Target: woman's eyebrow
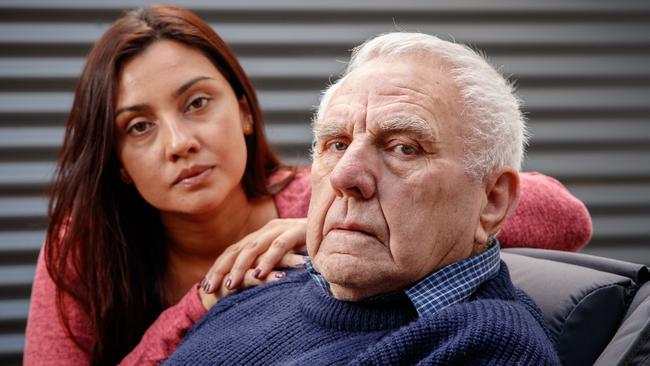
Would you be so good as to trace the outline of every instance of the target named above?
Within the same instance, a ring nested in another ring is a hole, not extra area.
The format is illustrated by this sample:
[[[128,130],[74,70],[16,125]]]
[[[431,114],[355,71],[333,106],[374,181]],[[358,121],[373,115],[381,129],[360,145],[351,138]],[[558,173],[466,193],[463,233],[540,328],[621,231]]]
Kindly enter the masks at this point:
[[[189,89],[191,86],[200,81],[208,79],[210,80],[214,80],[213,78],[206,76],[200,76],[192,79],[188,81],[179,87],[173,94],[174,98],[179,96]]]
[[[192,79],[186,82],[177,89],[173,94],[174,97],[178,97],[190,88],[194,84],[203,80],[214,80],[214,78],[206,76],[200,76]],[[121,108],[119,108],[115,113],[116,118],[120,114],[127,111],[140,112],[147,109],[147,105],[142,104],[135,105]]]
[[[121,113],[129,111],[132,112],[140,112],[148,109],[148,106],[147,106],[143,104],[137,104],[139,105],[134,105],[126,107],[119,108],[115,113],[115,117],[119,116]]]

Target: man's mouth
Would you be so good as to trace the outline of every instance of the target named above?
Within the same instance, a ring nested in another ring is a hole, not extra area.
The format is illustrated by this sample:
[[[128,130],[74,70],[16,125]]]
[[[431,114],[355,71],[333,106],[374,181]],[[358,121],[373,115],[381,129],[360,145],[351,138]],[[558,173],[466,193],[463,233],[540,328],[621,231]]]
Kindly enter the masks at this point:
[[[370,228],[354,223],[347,223],[343,225],[339,225],[333,228],[333,230],[340,230],[345,232],[346,231],[352,233],[358,233],[374,237],[378,237],[377,236]]]

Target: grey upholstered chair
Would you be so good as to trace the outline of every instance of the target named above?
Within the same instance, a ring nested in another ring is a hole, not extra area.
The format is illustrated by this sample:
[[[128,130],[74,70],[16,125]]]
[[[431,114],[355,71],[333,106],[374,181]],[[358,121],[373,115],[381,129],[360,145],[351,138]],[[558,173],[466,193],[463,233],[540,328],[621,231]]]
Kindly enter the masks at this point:
[[[650,281],[650,270],[643,265],[582,254],[538,249],[503,249],[502,256],[510,271],[514,284],[530,295],[541,308],[550,330],[563,365],[597,365],[601,366],[624,365],[650,365]]]

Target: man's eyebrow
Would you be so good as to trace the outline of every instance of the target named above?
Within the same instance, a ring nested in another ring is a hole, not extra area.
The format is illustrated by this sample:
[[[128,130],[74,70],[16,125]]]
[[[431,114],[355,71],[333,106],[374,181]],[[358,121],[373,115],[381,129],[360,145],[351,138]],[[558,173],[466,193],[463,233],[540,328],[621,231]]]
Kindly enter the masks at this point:
[[[179,87],[173,94],[174,98],[179,96],[186,91],[193,85],[198,82],[207,79],[214,80],[213,78],[206,76],[200,76],[192,79],[188,81]]]
[[[317,140],[338,136],[345,132],[346,129],[344,123],[338,123],[334,121],[318,121],[313,124],[313,128],[314,138]]]
[[[422,118],[415,116],[399,116],[381,120],[378,124],[381,132],[386,134],[403,132],[416,134],[423,141],[435,142],[437,135],[432,125]]]

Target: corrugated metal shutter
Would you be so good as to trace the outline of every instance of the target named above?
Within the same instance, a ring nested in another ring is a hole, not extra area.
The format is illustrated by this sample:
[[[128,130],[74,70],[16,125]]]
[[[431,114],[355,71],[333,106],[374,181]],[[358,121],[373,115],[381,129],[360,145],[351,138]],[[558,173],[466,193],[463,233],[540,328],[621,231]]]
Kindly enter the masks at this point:
[[[558,1],[430,1],[344,0],[310,1],[253,0],[222,2],[197,0],[182,2],[210,22],[234,47],[258,89],[267,120],[269,137],[287,160],[305,162],[311,134],[308,122],[322,86],[343,68],[339,61],[348,59],[347,50],[374,34],[394,30],[421,31],[468,43],[486,51],[496,65],[518,80],[520,95],[524,99],[533,135],[526,170],[537,170],[559,178],[571,191],[587,203],[593,216],[595,235],[586,252],[650,263],[650,31],[650,1],[608,1],[586,0]],[[15,1],[0,1],[0,364],[19,364],[22,356],[23,335],[35,260],[44,235],[46,199],[45,192],[61,141],[63,122],[71,102],[73,87],[91,45],[123,10],[143,4],[135,1]]]

